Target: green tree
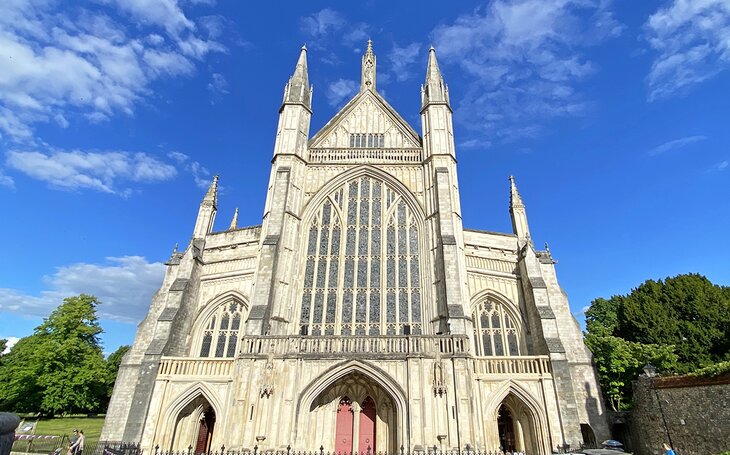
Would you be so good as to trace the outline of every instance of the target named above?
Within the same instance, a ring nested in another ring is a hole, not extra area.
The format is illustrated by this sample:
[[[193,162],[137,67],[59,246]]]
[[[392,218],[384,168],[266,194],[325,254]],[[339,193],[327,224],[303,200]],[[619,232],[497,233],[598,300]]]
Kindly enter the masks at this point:
[[[661,371],[672,371],[677,365],[677,356],[674,352],[674,347],[670,345],[643,344],[627,341],[622,338],[609,335],[604,336],[588,333],[585,338],[586,344],[593,353],[602,389],[614,411],[625,409],[630,405],[632,381],[636,379],[645,365],[649,362]]]
[[[20,340],[9,354],[4,356],[0,371],[0,407],[18,412],[40,412],[44,414],[53,414],[98,411],[103,404],[109,381],[109,377],[99,342],[98,336],[102,331],[96,316],[96,306],[100,303],[94,296],[82,295],[66,298],[31,335]]]
[[[685,373],[726,360],[730,360],[730,288],[714,285],[706,278],[697,274],[686,274],[664,280],[648,280],[627,295],[614,296],[609,299],[596,298],[586,312],[586,343],[594,355],[603,389],[615,410],[631,404],[631,384],[646,363],[652,363],[661,373]]]
[[[4,351],[6,350],[7,346],[7,339],[0,339],[0,357],[4,355]]]

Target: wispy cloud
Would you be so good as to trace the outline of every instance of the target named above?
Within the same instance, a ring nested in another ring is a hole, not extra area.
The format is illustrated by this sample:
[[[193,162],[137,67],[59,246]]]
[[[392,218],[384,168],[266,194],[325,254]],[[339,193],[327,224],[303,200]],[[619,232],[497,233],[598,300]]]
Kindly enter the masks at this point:
[[[321,40],[340,30],[345,26],[346,22],[345,16],[341,13],[330,8],[325,8],[311,15],[300,18],[300,30],[312,40],[307,44],[314,48],[322,46]]]
[[[656,156],[667,152],[671,150],[677,149],[696,142],[703,141],[707,139],[707,137],[702,135],[697,135],[691,136],[684,137],[666,142],[650,149],[648,153],[651,156]]]
[[[211,172],[197,161],[193,160],[186,154],[176,151],[168,152],[168,156],[177,162],[183,169],[191,174],[197,187],[203,189],[207,189],[210,185],[212,178]],[[219,190],[220,192],[223,186],[219,186]]]
[[[60,151],[47,152],[12,150],[6,154],[6,163],[7,167],[23,173],[32,178],[46,182],[54,188],[69,190],[89,189],[126,196],[132,191],[126,185],[131,182],[157,182],[169,180],[177,174],[175,167],[147,154],[116,151],[106,152]]]
[[[476,134],[503,141],[538,133],[544,121],[555,117],[580,115],[586,111],[589,103],[579,90],[579,83],[597,69],[584,53],[585,49],[618,35],[623,28],[614,18],[607,0],[498,0],[470,14],[460,16],[453,23],[437,26],[432,34],[438,56],[448,63],[457,65],[469,81],[466,95],[454,104],[461,113],[458,117]]]
[[[414,76],[414,65],[422,55],[420,54],[421,46],[419,43],[415,42],[402,47],[394,43],[393,47],[387,56],[391,66],[390,69],[398,81],[404,81]]]
[[[189,75],[209,53],[226,50],[220,43],[200,34],[194,19],[187,16],[175,0],[111,0],[94,9],[77,8],[65,9],[57,2],[19,1],[3,2],[3,11],[0,15],[0,109],[0,134],[14,142],[35,144],[34,124],[54,121],[63,128],[76,120],[86,118],[92,121],[101,121],[119,113],[131,115],[136,105],[150,92],[152,83],[159,79]],[[129,24],[117,18],[129,18]]]
[[[313,49],[324,50],[330,48],[337,43],[352,49],[355,53],[360,53],[369,35],[370,26],[365,22],[350,22],[343,13],[329,8],[325,8],[310,15],[300,18],[300,30],[304,35],[308,46]],[[321,57],[325,63],[336,64],[340,62],[336,54],[331,52]]]
[[[327,99],[330,106],[336,107],[340,107],[343,101],[357,93],[360,86],[358,82],[341,78],[329,85],[327,91]]]
[[[37,295],[32,295],[16,289],[0,288],[0,312],[10,312],[26,316],[45,317],[67,297],[83,293],[95,295],[103,303],[97,308],[101,317],[125,322],[138,323],[145,315],[149,307],[152,295],[161,285],[165,270],[164,264],[157,262],[149,262],[142,256],[124,256],[122,257],[108,257],[105,262],[100,264],[88,263],[77,263],[58,268],[52,276],[43,277],[48,288]]]
[[[0,186],[3,186],[10,189],[15,189],[15,182],[13,178],[4,174],[2,170],[0,168]]]
[[[650,101],[685,93],[693,87],[723,71],[730,68],[730,3],[726,0],[674,0],[668,5],[660,8],[650,16],[645,26],[649,43],[652,48],[657,54],[647,78]]]
[[[717,172],[721,172],[726,170],[730,164],[729,160],[723,160],[712,167],[711,170]]]
[[[213,73],[211,77],[211,81],[208,83],[207,87],[213,94],[218,95],[223,95],[229,93],[228,88],[228,82],[222,74],[218,73]]]

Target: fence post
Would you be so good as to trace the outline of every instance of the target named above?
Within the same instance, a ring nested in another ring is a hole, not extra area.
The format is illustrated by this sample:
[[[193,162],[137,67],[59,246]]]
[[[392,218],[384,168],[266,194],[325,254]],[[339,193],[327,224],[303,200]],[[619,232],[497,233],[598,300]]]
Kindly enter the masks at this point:
[[[159,444],[155,445],[155,455],[158,455],[159,449]]]
[[[192,445],[189,445],[188,450],[188,454],[191,455],[192,455],[192,451],[193,451]]]
[[[254,455],[256,455],[258,452],[258,447],[257,443],[254,447]]]
[[[286,449],[287,449],[287,455],[290,455],[291,447],[291,445],[288,445]]]
[[[320,455],[324,455],[324,449],[323,444],[320,448]]]
[[[220,454],[223,455],[225,454],[225,445],[222,445],[221,448]]]

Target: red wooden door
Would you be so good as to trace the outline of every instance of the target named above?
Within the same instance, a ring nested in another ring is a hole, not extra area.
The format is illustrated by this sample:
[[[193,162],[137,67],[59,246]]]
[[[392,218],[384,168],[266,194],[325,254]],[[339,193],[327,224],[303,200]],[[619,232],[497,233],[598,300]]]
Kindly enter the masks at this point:
[[[359,431],[359,452],[367,454],[368,448],[372,455],[376,450],[375,441],[376,432],[375,428],[376,410],[375,402],[373,401],[371,397],[367,397],[362,404],[362,409],[360,414]]]
[[[210,408],[203,413],[203,417],[200,421],[198,434],[195,447],[195,454],[207,453],[210,449],[210,444],[212,437],[213,428],[215,423],[215,415],[213,410]]]
[[[336,428],[335,452],[344,454],[352,452],[353,434],[353,427],[354,419],[350,400],[348,397],[344,397],[340,402],[337,413]]]

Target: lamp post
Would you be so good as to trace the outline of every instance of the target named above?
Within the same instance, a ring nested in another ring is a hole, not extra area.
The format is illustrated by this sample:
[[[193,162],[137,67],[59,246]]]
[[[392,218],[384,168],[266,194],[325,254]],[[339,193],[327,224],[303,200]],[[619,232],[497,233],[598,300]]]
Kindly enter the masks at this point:
[[[662,405],[661,400],[659,396],[657,388],[655,388],[652,380],[656,375],[656,368],[652,365],[648,363],[643,369],[644,372],[649,380],[649,385],[654,391],[659,408],[665,430],[670,447],[674,448],[666,420]]]

